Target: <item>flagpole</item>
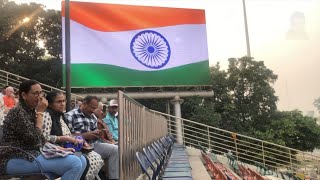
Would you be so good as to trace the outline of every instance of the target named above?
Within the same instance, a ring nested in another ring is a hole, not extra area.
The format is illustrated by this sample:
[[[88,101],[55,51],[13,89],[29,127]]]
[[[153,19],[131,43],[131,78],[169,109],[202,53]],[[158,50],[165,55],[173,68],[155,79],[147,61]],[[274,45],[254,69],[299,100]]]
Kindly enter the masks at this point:
[[[65,49],[66,67],[66,101],[67,99],[66,110],[67,112],[71,110],[71,87],[70,82],[71,78],[70,71],[70,64],[71,60],[70,49],[70,2],[69,0],[65,0]]]
[[[246,7],[245,0],[242,0],[243,8],[244,18],[245,30],[246,38],[247,54],[248,57],[251,57],[250,42],[249,38],[248,25],[247,20]]]

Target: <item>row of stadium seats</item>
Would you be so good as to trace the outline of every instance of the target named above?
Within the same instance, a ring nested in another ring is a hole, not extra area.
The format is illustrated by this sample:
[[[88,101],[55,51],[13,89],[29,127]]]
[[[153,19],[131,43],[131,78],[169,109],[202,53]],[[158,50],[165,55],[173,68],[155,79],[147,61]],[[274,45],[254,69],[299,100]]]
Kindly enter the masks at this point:
[[[150,145],[143,149],[143,153],[141,152],[136,152],[136,157],[140,165],[142,172],[146,174],[149,180],[161,179],[166,180],[192,180],[191,168],[185,146],[180,144],[174,143],[174,139],[173,136],[166,136],[154,142]],[[152,172],[148,171],[150,168]]]

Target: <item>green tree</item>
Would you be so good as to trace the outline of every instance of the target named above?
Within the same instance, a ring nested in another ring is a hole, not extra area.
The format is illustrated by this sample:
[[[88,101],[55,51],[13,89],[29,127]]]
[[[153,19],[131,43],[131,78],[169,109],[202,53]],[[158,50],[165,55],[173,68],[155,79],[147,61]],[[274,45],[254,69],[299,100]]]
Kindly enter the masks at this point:
[[[212,103],[214,111],[219,114],[220,114],[221,118],[221,120],[218,127],[224,129],[231,131],[238,131],[238,130],[239,125],[237,124],[241,122],[235,121],[236,117],[235,118],[236,111],[235,113],[236,108],[232,102],[232,94],[229,93],[229,87],[228,72],[224,70],[221,70],[220,65],[218,62],[215,66],[210,67],[211,77],[211,81],[212,89],[214,93],[214,95],[212,98],[208,98]]]
[[[31,61],[35,61],[40,59],[45,54],[45,50],[39,46],[39,22],[40,14],[42,14],[43,10],[42,6],[38,4],[34,3],[17,5],[12,1],[9,2],[4,0],[0,2],[0,14],[1,12],[0,22],[1,26],[0,27],[0,64],[3,69],[14,70],[15,65],[20,64],[27,64]]]
[[[150,109],[155,110],[161,112],[167,112],[166,107],[166,105],[168,101],[167,99],[141,99],[137,100],[137,101],[142,104],[146,107]]]
[[[183,103],[181,106],[182,113],[182,117],[193,121],[198,122],[212,126],[218,127],[220,123],[221,119],[221,118],[220,114],[216,113],[214,107],[214,106],[210,100],[205,98],[194,96],[196,97],[193,97],[185,98]]]
[[[320,97],[314,101],[314,105],[318,110],[320,114]]]
[[[315,148],[320,147],[320,126],[317,124],[315,119],[310,117],[304,116],[301,111],[296,110],[294,111],[285,111],[281,112],[279,111],[274,114],[270,123],[266,125],[266,129],[261,131],[256,131],[255,134],[256,137],[282,145],[297,149],[304,151],[311,151]]]
[[[29,78],[36,79],[41,82],[47,84],[60,87],[62,74],[61,59],[62,50],[61,45],[61,16],[59,11],[51,10],[44,10],[43,6],[35,3],[25,4],[16,4],[14,1],[0,0],[0,65],[1,69]],[[44,47],[40,45],[44,43]]]
[[[265,124],[267,124],[270,119],[271,115],[275,112],[277,108],[276,104],[277,100],[274,89],[271,85],[276,81],[277,77],[273,72],[264,65],[263,61],[256,61],[249,57],[243,57],[238,59],[234,58],[229,59],[229,66],[227,71],[221,71],[219,64],[211,68],[213,88],[215,95],[212,100],[215,107],[216,112],[221,113],[222,121],[221,127],[233,131],[250,135],[257,129],[263,129]]]
[[[319,146],[320,128],[316,123],[314,119],[309,117],[303,116],[300,111],[294,111],[282,112],[277,110],[276,103],[278,99],[275,95],[275,92],[271,85],[276,81],[277,77],[271,70],[266,67],[262,61],[254,61],[252,58],[245,57],[237,59],[233,58],[229,60],[229,66],[227,70],[221,70],[219,63],[211,68],[212,87],[214,92],[214,98],[209,98],[212,102],[213,110],[221,116],[218,127],[224,129],[251,136],[301,150],[310,151]]]
[[[39,37],[43,40],[45,47],[49,55],[50,55],[56,59],[61,59],[62,57],[62,38],[61,13],[60,11],[52,10],[47,10],[42,14],[41,18],[40,29],[40,33]]]

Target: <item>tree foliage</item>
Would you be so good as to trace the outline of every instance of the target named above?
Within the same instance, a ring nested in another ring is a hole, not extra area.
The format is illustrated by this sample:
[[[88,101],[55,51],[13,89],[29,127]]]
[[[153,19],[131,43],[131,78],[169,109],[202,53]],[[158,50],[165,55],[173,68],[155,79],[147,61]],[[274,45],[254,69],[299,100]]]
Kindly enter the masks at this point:
[[[8,2],[4,1],[1,1],[1,11],[0,30],[1,38],[0,49],[1,67],[6,67],[6,65],[13,65],[19,63],[26,63],[37,60],[45,54],[45,50],[38,45],[39,41],[39,15],[43,13],[43,9],[40,4],[30,3],[29,5],[25,4],[18,5],[12,1]],[[29,21],[24,21],[25,18],[29,18]]]
[[[320,146],[320,126],[316,124],[315,119],[301,115],[303,113],[299,111],[294,111],[282,112],[277,110],[276,104],[278,99],[275,94],[272,84],[276,81],[277,77],[272,71],[266,67],[262,61],[256,61],[248,57],[243,57],[238,59],[233,58],[229,60],[229,66],[227,70],[220,70],[219,64],[211,68],[211,76],[213,89],[215,94],[212,99],[215,111],[221,115],[221,123],[219,127],[225,129],[269,141],[301,150],[310,151]]]
[[[273,142],[278,144],[305,151],[312,151],[316,147],[320,147],[320,129],[318,124],[317,124],[315,119],[307,116],[303,116],[301,111],[295,110],[293,111],[287,111],[281,112],[279,111],[273,114],[272,120],[269,125],[268,123],[265,129],[260,131],[260,130],[255,131],[255,136],[258,138]]]
[[[212,83],[214,92],[213,103],[217,112],[221,114],[223,123],[221,127],[225,129],[241,133],[248,134],[257,129],[263,129],[265,124],[270,120],[270,114],[276,111],[277,107],[276,106],[277,98],[274,94],[275,92],[272,85],[278,77],[273,72],[264,65],[263,61],[255,61],[251,58],[247,57],[243,57],[238,59],[233,58],[229,59],[229,68],[225,71],[220,70],[219,64],[211,68]],[[254,130],[248,131],[248,128],[254,127]]]
[[[25,4],[16,4],[14,1],[0,0],[0,65],[1,69],[23,76],[39,80],[41,82],[54,86],[61,81],[61,56],[62,52],[61,45],[61,16],[59,11],[51,10],[45,10],[43,6],[35,3]]]
[[[320,114],[320,97],[314,101],[314,105],[318,110]]]
[[[212,101],[209,100],[211,99],[206,99],[199,97],[192,97],[188,98],[185,98],[185,99],[182,105],[182,116],[185,117],[190,120],[203,123],[208,125],[218,127],[221,122],[221,118],[220,114],[215,112],[214,106]]]
[[[46,10],[41,17],[41,30],[39,36],[43,41],[44,43],[45,48],[50,56],[54,57],[56,59],[61,59],[62,57],[62,38],[61,13],[60,11],[52,10]]]

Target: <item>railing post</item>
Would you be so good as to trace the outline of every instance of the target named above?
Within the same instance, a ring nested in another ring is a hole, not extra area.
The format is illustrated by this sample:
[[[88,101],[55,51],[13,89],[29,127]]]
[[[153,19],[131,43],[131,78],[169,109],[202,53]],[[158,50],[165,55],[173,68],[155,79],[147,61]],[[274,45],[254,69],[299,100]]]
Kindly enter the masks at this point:
[[[211,150],[211,146],[210,135],[210,130],[209,126],[207,126],[208,140],[209,149]]]
[[[305,171],[307,171],[307,163],[306,165],[305,161],[306,163],[305,154],[306,153],[302,152],[303,156],[303,161],[305,165]]]
[[[125,146],[124,139],[124,119],[124,106],[123,93],[120,91],[118,91],[118,105],[119,111],[118,109],[119,117],[119,136],[118,143],[119,163],[119,180],[123,180],[125,179],[124,177],[125,173],[124,164],[123,165],[124,161],[123,162],[124,156],[123,157],[124,148],[124,144]]]
[[[236,154],[237,161],[239,161],[238,153],[237,144],[237,134],[236,133],[232,133],[232,138],[233,136],[235,146]]]
[[[262,151],[263,161],[264,167],[266,165],[265,162],[265,158],[264,145],[263,140],[262,143]]]
[[[183,143],[185,146],[185,140],[184,127],[184,121],[185,120],[181,119],[182,127],[182,135]]]
[[[171,122],[171,117],[170,116],[166,117],[168,118],[167,122],[169,122],[168,125],[169,130],[168,131],[170,135],[171,133],[171,124],[170,120]],[[167,114],[171,115],[170,114],[170,103],[168,100],[167,105]]]
[[[174,113],[176,117],[175,116],[176,133],[177,138],[177,142],[183,144],[182,130],[181,117],[181,104],[182,104],[184,100],[179,97],[180,96],[175,96],[173,100],[171,100],[171,103],[174,104],[174,112],[176,113]]]
[[[290,163],[291,171],[293,171],[292,160],[291,153],[291,149],[289,149]]]

